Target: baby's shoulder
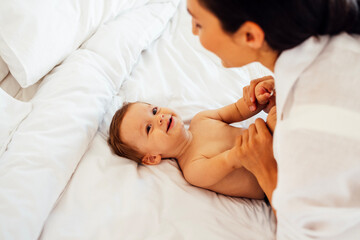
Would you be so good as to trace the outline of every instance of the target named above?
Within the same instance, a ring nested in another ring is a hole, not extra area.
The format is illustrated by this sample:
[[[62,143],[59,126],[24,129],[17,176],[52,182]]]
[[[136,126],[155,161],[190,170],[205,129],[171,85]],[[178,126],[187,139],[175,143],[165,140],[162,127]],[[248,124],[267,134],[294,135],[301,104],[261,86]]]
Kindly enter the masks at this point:
[[[207,118],[203,111],[201,112],[200,112],[195,115],[194,116],[191,120],[190,122],[190,126],[194,126],[195,125],[199,122],[203,121],[203,120],[207,119]]]
[[[191,130],[197,130],[202,129],[202,130],[206,129],[210,130],[209,129],[217,128],[219,126],[223,127],[224,122],[222,121],[216,111],[212,110],[206,110],[208,111],[203,111],[196,114],[192,119],[190,123],[190,126]]]
[[[209,115],[208,112],[209,111],[203,111],[198,113],[191,119],[190,126],[191,127],[197,126],[196,128],[200,127],[198,126],[200,125],[202,126],[206,124],[210,124],[208,123],[209,121],[207,120],[212,119]]]
[[[218,111],[214,110],[204,110],[206,111],[202,111],[196,114],[193,118],[194,119],[197,121],[201,120],[212,119],[218,120]]]

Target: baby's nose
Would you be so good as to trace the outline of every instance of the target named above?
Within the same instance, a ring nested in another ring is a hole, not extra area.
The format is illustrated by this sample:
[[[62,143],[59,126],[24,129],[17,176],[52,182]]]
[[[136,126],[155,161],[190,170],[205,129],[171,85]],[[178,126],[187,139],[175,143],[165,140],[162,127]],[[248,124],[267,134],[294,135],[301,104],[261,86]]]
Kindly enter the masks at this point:
[[[160,125],[163,123],[164,119],[164,114],[159,114],[158,121]]]

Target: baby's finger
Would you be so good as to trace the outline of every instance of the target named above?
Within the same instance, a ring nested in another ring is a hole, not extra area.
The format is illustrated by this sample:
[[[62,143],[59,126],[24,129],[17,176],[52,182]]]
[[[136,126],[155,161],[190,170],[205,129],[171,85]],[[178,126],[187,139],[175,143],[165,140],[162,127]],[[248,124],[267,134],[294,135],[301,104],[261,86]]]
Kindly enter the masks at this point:
[[[250,90],[249,88],[250,94],[250,99],[254,104],[256,100],[255,95],[255,88],[258,83],[261,82],[271,79],[273,79],[273,77],[271,76],[267,76],[260,78],[252,80],[251,79],[250,86]]]
[[[253,104],[254,105],[249,106],[250,111],[255,111],[257,107],[256,104],[256,89],[255,89],[258,84],[264,81],[273,79],[272,76],[266,76],[261,78],[253,80],[250,82],[250,86],[249,90],[250,100]]]
[[[264,92],[266,93],[258,94],[256,96],[257,101],[260,105],[264,105],[268,103],[271,96],[272,95],[268,92]]]
[[[272,92],[275,90],[275,85],[274,85],[275,83],[273,79],[269,79],[271,80],[267,80],[260,83],[261,87],[265,88],[267,92],[271,93]]]

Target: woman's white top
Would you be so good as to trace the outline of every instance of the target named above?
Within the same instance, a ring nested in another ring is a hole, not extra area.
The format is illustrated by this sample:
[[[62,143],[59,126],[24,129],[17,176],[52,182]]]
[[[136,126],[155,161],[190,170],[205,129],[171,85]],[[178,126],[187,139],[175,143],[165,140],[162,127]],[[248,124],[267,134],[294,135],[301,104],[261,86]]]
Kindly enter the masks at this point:
[[[277,212],[278,223],[277,232],[277,239],[360,239],[360,37],[343,34],[333,37],[323,36],[319,38],[312,37],[296,48],[282,52],[275,66],[275,80],[277,95],[277,124],[274,136],[274,154],[278,164],[278,180],[277,187],[273,195],[273,205]]]

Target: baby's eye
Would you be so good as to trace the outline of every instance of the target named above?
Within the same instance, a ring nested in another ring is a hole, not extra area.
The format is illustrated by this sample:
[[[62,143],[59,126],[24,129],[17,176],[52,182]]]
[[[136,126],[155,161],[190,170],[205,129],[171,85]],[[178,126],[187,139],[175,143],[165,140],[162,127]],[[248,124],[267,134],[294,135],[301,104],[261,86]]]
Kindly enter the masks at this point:
[[[199,29],[201,29],[202,26],[199,24],[195,24],[195,27]]]
[[[151,124],[150,124],[146,126],[146,131],[148,135],[151,129]]]
[[[152,110],[153,115],[157,115],[156,114],[158,110],[157,106],[156,108],[155,106]]]

